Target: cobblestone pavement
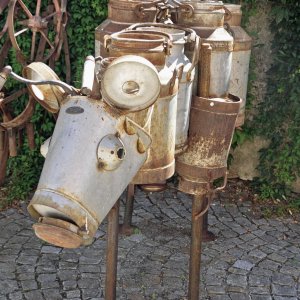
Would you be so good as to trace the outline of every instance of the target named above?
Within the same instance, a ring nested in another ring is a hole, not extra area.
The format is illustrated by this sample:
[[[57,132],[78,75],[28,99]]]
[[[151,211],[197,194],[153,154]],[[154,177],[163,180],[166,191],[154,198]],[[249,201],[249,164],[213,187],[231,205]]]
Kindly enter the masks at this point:
[[[219,195],[210,210],[209,218],[210,228],[219,237],[215,242],[204,244],[202,260],[201,299],[224,300],[242,300],[246,299],[261,300],[293,300],[300,299],[300,250],[299,241],[300,225],[293,220],[265,219],[254,219],[249,202],[235,204],[225,199],[226,193]],[[95,242],[91,246],[74,250],[61,249],[45,244],[35,237],[31,228],[33,222],[23,209],[23,213],[12,209],[0,213],[0,299],[26,299],[30,300],[47,299],[103,299],[103,291],[105,279],[105,224],[101,226]],[[130,237],[121,237],[119,243],[118,281],[118,299],[136,300],[141,299],[186,299],[190,235],[191,198],[174,190],[150,194],[137,190],[133,222],[141,229]]]

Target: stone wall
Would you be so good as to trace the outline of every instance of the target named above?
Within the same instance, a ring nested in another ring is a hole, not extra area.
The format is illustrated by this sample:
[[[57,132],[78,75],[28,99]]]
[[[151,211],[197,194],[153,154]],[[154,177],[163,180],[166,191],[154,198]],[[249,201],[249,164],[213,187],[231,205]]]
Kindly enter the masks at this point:
[[[254,96],[251,103],[252,107],[246,110],[246,123],[252,120],[254,115],[257,113],[257,106],[264,100],[267,90],[267,84],[268,76],[267,72],[273,63],[271,46],[273,38],[273,35],[271,31],[270,25],[272,21],[271,12],[271,4],[267,1],[261,1],[258,6],[256,15],[249,18],[249,23],[245,29],[253,39],[252,50],[251,69],[255,76],[250,92]],[[260,175],[256,169],[259,163],[259,150],[268,146],[269,142],[261,137],[255,137],[252,141],[247,141],[232,151],[233,159],[230,168],[230,177],[238,177],[244,180],[250,180]]]

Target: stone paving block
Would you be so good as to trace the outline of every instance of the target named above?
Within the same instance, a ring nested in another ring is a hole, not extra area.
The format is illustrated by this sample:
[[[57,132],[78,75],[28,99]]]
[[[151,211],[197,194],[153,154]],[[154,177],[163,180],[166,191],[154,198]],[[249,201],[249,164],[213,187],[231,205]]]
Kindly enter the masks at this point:
[[[234,263],[233,267],[240,269],[247,270],[245,271],[250,271],[254,266],[255,265],[250,262],[245,260],[238,260]]]
[[[273,300],[271,296],[269,295],[260,295],[252,294],[251,297],[252,300]]]
[[[38,288],[37,282],[34,280],[25,280],[21,281],[22,290],[25,291],[37,290]]]
[[[2,295],[10,293],[18,290],[18,284],[16,280],[4,279],[2,280],[0,280],[0,296],[2,293]]]
[[[285,296],[296,296],[297,292],[295,286],[285,286],[274,284],[272,284],[272,292],[274,295]]]
[[[294,278],[291,276],[280,273],[275,273],[272,277],[272,281],[274,284],[283,285],[293,286],[295,283]]]
[[[231,299],[232,300],[249,300],[251,299],[249,295],[245,293],[230,293],[229,295]]]
[[[38,290],[34,290],[36,291],[32,291],[24,293],[25,299],[28,300],[44,300],[45,298],[43,296],[42,292]]]

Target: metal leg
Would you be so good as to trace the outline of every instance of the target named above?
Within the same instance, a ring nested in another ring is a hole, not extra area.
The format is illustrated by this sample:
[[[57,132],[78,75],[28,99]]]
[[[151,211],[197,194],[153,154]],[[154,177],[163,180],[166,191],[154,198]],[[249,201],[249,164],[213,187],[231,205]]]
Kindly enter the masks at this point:
[[[108,222],[107,239],[106,262],[106,271],[105,294],[105,300],[116,300],[116,293],[117,271],[118,247],[119,213],[119,199],[111,210],[108,215]]]
[[[204,214],[203,218],[203,222],[202,237],[202,242],[206,242],[213,241],[217,238],[216,237],[212,232],[208,230],[208,211]],[[205,197],[203,206],[206,207],[208,202],[208,201],[207,197]]]
[[[126,235],[130,235],[132,234],[135,227],[133,226],[132,225],[132,217],[134,205],[134,197],[135,185],[133,184],[129,184],[127,188],[127,193],[125,209],[124,216],[123,224],[120,225],[120,233]]]
[[[204,207],[205,194],[201,194],[199,195],[195,195],[193,199],[192,210],[192,234],[190,252],[189,277],[189,281],[188,300],[199,300],[199,294],[200,274],[201,254],[202,234],[203,216],[199,216]]]

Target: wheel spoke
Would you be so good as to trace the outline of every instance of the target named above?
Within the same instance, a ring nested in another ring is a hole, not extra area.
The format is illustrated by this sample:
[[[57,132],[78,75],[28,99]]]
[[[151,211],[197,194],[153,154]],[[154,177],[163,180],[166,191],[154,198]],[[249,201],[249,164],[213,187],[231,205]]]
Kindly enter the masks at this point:
[[[53,17],[58,13],[54,12],[53,13],[45,17],[43,17],[43,20],[48,20]]]
[[[33,16],[29,10],[23,2],[22,0],[17,0],[20,5],[26,14],[29,18],[33,18]]]
[[[52,50],[54,47],[51,42],[48,38],[46,34],[41,30],[40,32],[39,30],[40,33],[50,46]]]
[[[31,50],[31,57],[30,55],[31,61],[34,61],[35,52],[36,36],[36,31],[33,31],[32,37]]]
[[[14,36],[16,37],[25,32],[29,30],[29,28],[25,28],[15,33]]]
[[[41,1],[42,0],[37,0],[36,12],[36,16],[39,16],[40,15]]]

